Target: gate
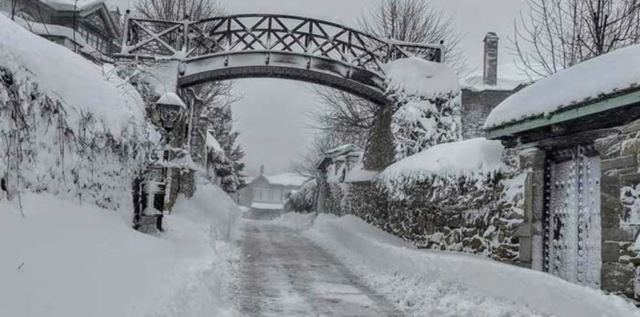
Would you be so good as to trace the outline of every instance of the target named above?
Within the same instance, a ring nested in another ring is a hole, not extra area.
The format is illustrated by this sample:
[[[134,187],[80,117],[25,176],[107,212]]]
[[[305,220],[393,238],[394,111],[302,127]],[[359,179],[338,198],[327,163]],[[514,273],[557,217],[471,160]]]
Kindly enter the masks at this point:
[[[600,174],[600,159],[591,148],[583,146],[577,146],[570,148],[551,152],[547,163],[546,210],[544,217],[544,270],[552,274],[572,282],[600,289],[601,249]]]

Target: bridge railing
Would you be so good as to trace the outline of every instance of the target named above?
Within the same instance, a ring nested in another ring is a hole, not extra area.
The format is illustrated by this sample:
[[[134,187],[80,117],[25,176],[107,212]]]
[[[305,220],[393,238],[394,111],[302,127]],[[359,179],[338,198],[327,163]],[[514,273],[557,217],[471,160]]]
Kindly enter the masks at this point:
[[[133,18],[126,18],[125,31],[121,55],[128,55],[153,58],[163,58],[179,57],[187,59],[197,59],[209,56],[251,51],[282,52],[301,54],[330,59],[383,74],[382,65],[391,60],[405,57],[416,56],[432,61],[442,62],[443,49],[441,45],[429,45],[414,43],[404,43],[383,39],[334,23],[315,19],[284,15],[251,14],[215,17],[198,21],[167,21]]]

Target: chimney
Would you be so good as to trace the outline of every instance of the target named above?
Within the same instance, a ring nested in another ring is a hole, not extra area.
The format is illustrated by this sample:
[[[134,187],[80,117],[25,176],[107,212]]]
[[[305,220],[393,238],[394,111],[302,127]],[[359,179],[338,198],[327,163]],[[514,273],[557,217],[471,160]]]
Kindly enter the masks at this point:
[[[265,171],[264,165],[261,165],[260,168],[260,175],[264,175],[264,171]]]
[[[498,54],[498,44],[499,38],[495,32],[488,32],[484,40],[484,61],[483,80],[483,84],[493,86],[497,85],[497,76]]]

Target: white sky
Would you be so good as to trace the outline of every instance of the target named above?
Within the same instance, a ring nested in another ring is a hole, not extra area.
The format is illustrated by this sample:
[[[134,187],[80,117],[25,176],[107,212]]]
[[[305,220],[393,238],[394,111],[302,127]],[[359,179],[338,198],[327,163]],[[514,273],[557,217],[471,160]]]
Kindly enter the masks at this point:
[[[308,127],[306,113],[317,107],[309,90],[310,85],[291,81],[264,79],[248,79],[237,82],[236,91],[245,97],[234,108],[235,126],[241,134],[239,139],[247,154],[246,161],[251,172],[256,172],[261,164],[265,165],[267,173],[285,172],[290,162],[299,158],[305,151],[315,132]],[[513,59],[507,54],[507,38],[512,33],[513,21],[525,4],[525,0],[432,0],[434,4],[451,14],[456,28],[465,35],[461,46],[470,67],[480,70],[482,63],[483,38],[487,31],[497,32],[501,38],[501,62],[508,62]],[[371,0],[234,0],[227,3],[229,11],[246,13],[259,12],[290,13],[321,18],[350,25],[370,6],[376,5],[377,1]]]
[[[310,91],[310,85],[291,81],[270,79],[247,79],[237,81],[235,92],[244,98],[234,106],[235,127],[240,133],[239,139],[247,154],[245,161],[252,172],[257,171],[260,165],[264,164],[268,174],[286,171],[291,161],[298,159],[305,151],[315,132],[308,127],[306,114],[317,106]],[[507,50],[508,39],[513,31],[513,21],[525,7],[526,0],[430,0],[434,5],[442,9],[454,19],[454,26],[465,35],[460,47],[464,51],[468,64],[472,69],[479,70],[482,64],[482,41],[486,33],[490,31],[497,32],[501,38],[500,63],[509,63],[512,59]],[[355,21],[367,8],[377,5],[378,0],[220,0],[232,13],[286,13],[320,18],[353,26]],[[125,5],[135,3],[135,0],[108,0]]]

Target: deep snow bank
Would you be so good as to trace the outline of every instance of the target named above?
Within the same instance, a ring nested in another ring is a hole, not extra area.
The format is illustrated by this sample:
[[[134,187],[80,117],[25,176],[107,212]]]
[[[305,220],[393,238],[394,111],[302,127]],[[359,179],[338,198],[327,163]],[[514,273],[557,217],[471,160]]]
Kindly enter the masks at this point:
[[[237,211],[235,205],[218,187],[202,186],[191,200],[179,200],[174,214],[165,219],[166,232],[156,237],[135,232],[112,211],[61,200],[51,195],[27,194],[23,196],[24,214],[22,218],[17,202],[0,201],[0,316],[216,316],[232,314],[226,298],[236,255],[236,248],[227,241],[234,228]]]
[[[9,198],[13,199],[22,192],[46,192],[58,196],[117,210],[131,210],[130,183],[144,164],[149,153],[158,142],[157,135],[145,120],[143,101],[134,88],[116,76],[115,72],[106,68],[100,68],[64,47],[29,32],[0,14],[0,136],[0,154],[3,158],[0,162],[0,178],[4,178]]]
[[[7,68],[20,76],[19,80],[29,78],[37,82],[41,90],[52,97],[57,97],[66,105],[74,110],[68,109],[68,116],[78,118],[79,114],[89,112],[105,122],[107,127],[113,134],[118,135],[132,121],[137,123],[144,121],[144,102],[133,86],[127,84],[114,73],[110,67],[100,67],[90,62],[81,56],[60,45],[54,43],[28,31],[0,13],[0,66]]]
[[[319,215],[306,235],[339,257],[358,273],[374,288],[400,303],[403,308],[417,316],[564,316],[601,317],[640,316],[640,312],[635,307],[618,297],[605,295],[600,291],[572,284],[550,275],[488,260],[474,256],[439,252],[416,250],[401,240],[369,225],[354,216],[337,217],[328,215]]]

